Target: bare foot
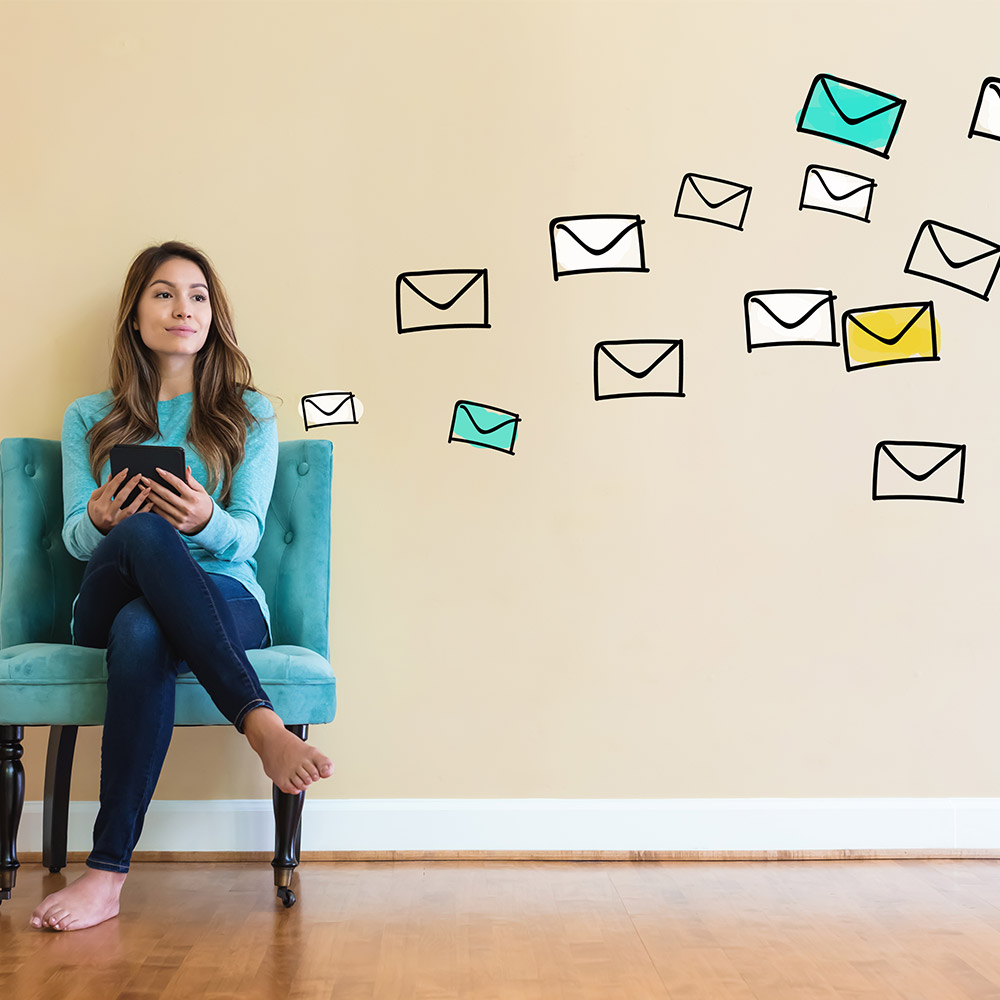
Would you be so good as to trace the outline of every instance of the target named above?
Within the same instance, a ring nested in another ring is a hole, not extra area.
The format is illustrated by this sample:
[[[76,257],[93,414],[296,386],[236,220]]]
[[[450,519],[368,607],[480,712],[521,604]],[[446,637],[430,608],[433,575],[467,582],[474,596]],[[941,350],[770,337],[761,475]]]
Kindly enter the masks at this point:
[[[333,773],[334,765],[326,755],[287,730],[278,715],[265,706],[250,711],[244,719],[244,732],[251,746],[261,759],[266,774],[281,791],[292,794],[300,792],[314,781],[328,777]]]
[[[127,874],[88,869],[81,877],[65,888],[47,896],[34,912],[30,920],[31,926],[42,929],[49,928],[62,931],[83,929],[103,922],[118,915],[120,894]]]

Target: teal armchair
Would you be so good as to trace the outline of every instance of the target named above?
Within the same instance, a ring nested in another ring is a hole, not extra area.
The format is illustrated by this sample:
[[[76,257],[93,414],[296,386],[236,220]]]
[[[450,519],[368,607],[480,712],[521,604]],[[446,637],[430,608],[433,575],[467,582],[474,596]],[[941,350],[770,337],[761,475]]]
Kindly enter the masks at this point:
[[[63,520],[61,442],[23,437],[0,440],[0,902],[11,897],[18,867],[16,839],[24,799],[23,726],[50,726],[43,806],[43,862],[53,873],[65,866],[71,766],[78,726],[102,725],[106,700],[105,650],[72,646],[69,630],[72,602],[79,588],[85,564],[71,557],[60,540]],[[258,553],[258,576],[271,612],[272,646],[247,653],[285,727],[305,740],[309,725],[333,721],[336,707],[336,682],[329,660],[330,515],[333,454],[330,440],[283,441],[279,446],[276,480]],[[274,787],[272,795],[275,819],[274,885],[285,907],[295,904],[291,876],[299,860],[304,793],[287,794]],[[229,725],[192,674],[178,677],[175,726]]]

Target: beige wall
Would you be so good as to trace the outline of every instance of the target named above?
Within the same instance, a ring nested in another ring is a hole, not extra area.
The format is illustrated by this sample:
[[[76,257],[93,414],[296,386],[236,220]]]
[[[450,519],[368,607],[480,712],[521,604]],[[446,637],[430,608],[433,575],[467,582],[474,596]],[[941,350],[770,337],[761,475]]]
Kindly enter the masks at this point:
[[[0,264],[3,286],[2,435],[56,437],[69,400],[105,387],[110,325],[128,260],[148,242],[180,237],[204,248],[218,265],[236,308],[239,335],[261,387],[281,397],[280,437],[303,437],[297,399],[319,389],[353,389],[366,406],[361,425],[309,432],[336,441],[331,642],[341,692],[338,721],[313,733],[339,767],[316,797],[987,796],[997,791],[995,607],[1000,461],[997,436],[998,306],[901,272],[919,222],[932,217],[1000,240],[996,187],[1000,143],[965,137],[982,78],[999,74],[996,4],[578,3],[6,3],[0,4]],[[839,309],[933,298],[942,324],[942,362],[846,373],[840,351],[801,347],[746,353],[741,298],[750,288],[832,287]],[[908,99],[890,160],[795,132],[795,116],[819,71],[866,83]],[[393,282],[402,270],[489,267],[493,329],[395,334]],[[650,272],[551,279],[546,223],[558,214],[642,213]],[[967,443],[966,504],[871,502],[871,453],[883,437]],[[266,797],[269,786],[234,732],[177,732],[157,796],[168,799]],[[590,372],[595,342],[633,337],[683,338],[687,355],[687,398],[594,401]],[[804,167],[812,161],[872,175],[878,182],[870,225],[796,209]],[[683,172],[703,172],[754,186],[744,233],[671,217]],[[523,417],[514,457],[446,443],[451,410],[459,397],[494,403]],[[95,799],[99,732],[81,737],[73,797]],[[29,798],[40,798],[43,732],[28,737]]]

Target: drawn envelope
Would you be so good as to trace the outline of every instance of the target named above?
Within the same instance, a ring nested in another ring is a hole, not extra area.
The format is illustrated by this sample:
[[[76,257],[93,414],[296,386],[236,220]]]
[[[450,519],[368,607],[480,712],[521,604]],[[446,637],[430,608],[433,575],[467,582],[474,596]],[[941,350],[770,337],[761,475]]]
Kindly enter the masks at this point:
[[[457,441],[512,454],[518,426],[521,418],[515,413],[467,400],[458,400],[455,405],[448,442]]]
[[[745,318],[748,351],[765,346],[807,345],[837,346],[833,305],[835,297],[830,290],[799,289],[751,291],[744,296]]]
[[[906,102],[890,94],[826,74],[819,74],[814,78],[798,120],[797,131],[827,138],[868,151],[887,158]]]
[[[552,219],[549,226],[553,272],[555,280],[568,274],[623,271],[648,272],[645,262],[642,232],[644,221],[637,215],[584,215]]]
[[[881,441],[875,447],[872,500],[901,499],[921,499],[962,503],[966,454],[966,445],[913,441]]]
[[[466,328],[490,328],[488,317],[488,276],[486,268],[476,269],[434,270],[407,272],[396,277],[396,303],[397,331],[401,334],[415,331]]]
[[[1000,78],[990,77],[984,80],[973,118],[968,137],[979,136],[1000,140]]]
[[[358,424],[361,413],[361,405],[352,392],[333,391],[309,394],[302,397],[300,407],[306,431],[314,427],[344,424]]]
[[[752,188],[747,185],[699,174],[687,173],[683,177],[674,212],[675,217],[695,219],[742,230]]]
[[[932,301],[877,306],[846,311],[843,316],[844,351],[847,370],[901,363],[939,360],[938,332]]]
[[[987,300],[1000,266],[1000,245],[967,232],[929,220],[921,224],[903,271],[934,280]]]
[[[601,342],[595,346],[594,359],[595,399],[652,396],[683,396],[683,342],[679,340],[622,340]]]
[[[806,169],[799,209],[811,209],[844,215],[868,222],[873,193],[876,186],[874,179],[861,175],[811,163]]]

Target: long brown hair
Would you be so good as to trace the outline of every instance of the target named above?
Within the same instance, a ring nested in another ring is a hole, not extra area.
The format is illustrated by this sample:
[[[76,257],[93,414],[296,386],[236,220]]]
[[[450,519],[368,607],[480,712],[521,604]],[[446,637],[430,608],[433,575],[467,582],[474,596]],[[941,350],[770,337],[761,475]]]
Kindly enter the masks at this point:
[[[110,367],[111,410],[88,431],[91,469],[96,483],[100,484],[100,473],[113,445],[138,443],[160,435],[156,405],[160,388],[160,373],[152,352],[146,347],[137,328],[137,302],[158,268],[169,259],[184,258],[196,264],[205,276],[212,313],[211,325],[204,345],[195,356],[193,394],[189,431],[186,438],[203,459],[208,475],[207,492],[212,493],[222,478],[221,504],[228,507],[234,471],[243,460],[248,426],[258,422],[242,399],[243,390],[254,390],[249,362],[237,345],[230,306],[224,289],[209,259],[199,250],[181,242],[171,241],[144,249],[133,261],[126,276],[118,313]]]

